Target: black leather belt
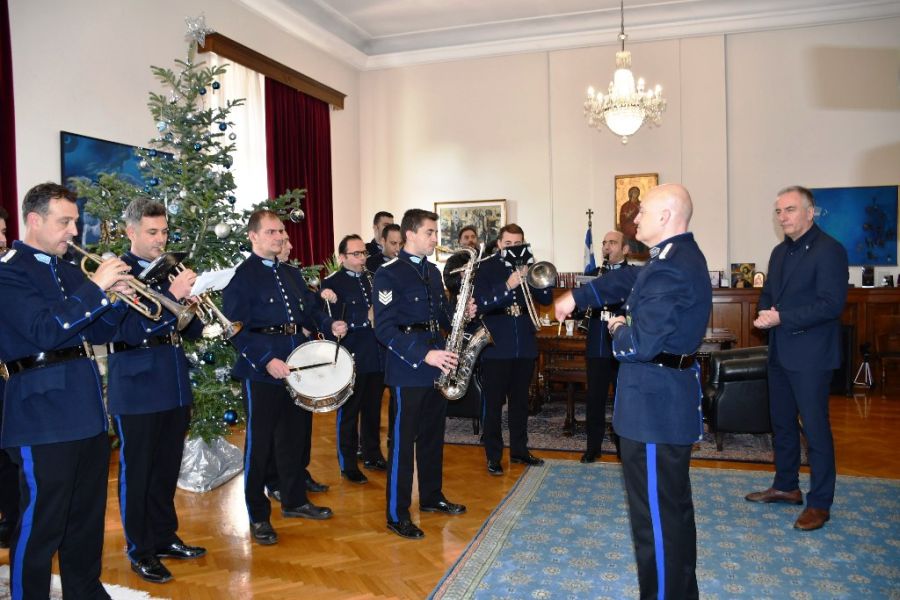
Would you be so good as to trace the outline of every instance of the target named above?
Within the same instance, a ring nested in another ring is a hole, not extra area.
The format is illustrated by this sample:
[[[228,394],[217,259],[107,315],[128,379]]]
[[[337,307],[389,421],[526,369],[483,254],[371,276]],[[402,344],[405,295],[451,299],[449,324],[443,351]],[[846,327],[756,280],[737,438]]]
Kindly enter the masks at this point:
[[[93,350],[88,351],[84,345],[66,348],[39,353],[39,354],[10,361],[5,364],[7,368],[10,376],[31,369],[50,365],[80,358],[93,358]]]
[[[250,331],[256,333],[272,335],[295,335],[298,330],[297,323],[287,323],[285,324],[251,329]]]
[[[176,346],[181,344],[181,336],[175,332],[166,335],[156,336],[143,340],[141,344],[135,345],[128,344],[124,342],[114,342],[110,344],[111,352],[116,353],[139,349],[144,349],[161,345],[171,345]]]
[[[418,331],[435,332],[439,331],[439,324],[435,321],[428,321],[430,322],[417,323],[398,326],[402,333],[409,333],[413,331]]]
[[[684,370],[693,366],[696,360],[696,353],[688,355],[673,354],[665,352],[662,352],[651,359],[650,363],[655,363],[673,369]]]

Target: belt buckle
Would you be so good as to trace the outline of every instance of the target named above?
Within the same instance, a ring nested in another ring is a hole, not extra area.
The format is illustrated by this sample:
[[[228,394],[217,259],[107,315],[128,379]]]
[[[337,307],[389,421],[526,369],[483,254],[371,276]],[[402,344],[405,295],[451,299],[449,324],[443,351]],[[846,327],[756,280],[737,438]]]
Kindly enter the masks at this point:
[[[297,331],[297,327],[296,323],[288,323],[283,326],[284,332],[287,335],[295,335]]]
[[[169,335],[171,344],[174,346],[178,346],[180,345],[182,340],[181,335],[177,332],[171,332]]]
[[[8,367],[4,362],[0,362],[0,376],[3,380],[8,381],[10,377],[10,373]]]
[[[522,314],[520,305],[516,304],[513,304],[508,307],[507,312],[508,315],[516,317],[520,316]]]

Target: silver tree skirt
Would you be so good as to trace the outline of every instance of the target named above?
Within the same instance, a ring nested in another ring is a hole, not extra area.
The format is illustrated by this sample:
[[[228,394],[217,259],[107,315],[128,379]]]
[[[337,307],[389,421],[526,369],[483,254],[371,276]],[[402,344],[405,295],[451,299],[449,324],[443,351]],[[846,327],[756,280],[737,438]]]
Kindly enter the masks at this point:
[[[215,440],[210,444],[206,444],[203,439],[186,439],[180,473],[177,486],[182,489],[194,492],[206,492],[222,485],[242,471],[243,467],[243,453],[239,448],[221,438]]]

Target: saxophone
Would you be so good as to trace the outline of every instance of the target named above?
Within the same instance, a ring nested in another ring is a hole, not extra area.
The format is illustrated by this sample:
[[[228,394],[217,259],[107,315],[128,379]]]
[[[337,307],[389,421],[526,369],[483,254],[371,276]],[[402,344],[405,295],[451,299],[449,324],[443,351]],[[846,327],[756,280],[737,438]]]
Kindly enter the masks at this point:
[[[447,373],[442,373],[434,385],[449,400],[458,400],[466,394],[477,358],[484,347],[493,342],[490,332],[482,322],[475,332],[469,334],[464,331],[469,320],[466,316],[466,309],[474,290],[474,275],[483,251],[483,245],[476,254],[475,250],[465,247],[459,249],[469,254],[469,261],[463,269],[457,302],[451,325],[451,330],[446,342],[445,349],[457,354],[458,360],[456,368]]]

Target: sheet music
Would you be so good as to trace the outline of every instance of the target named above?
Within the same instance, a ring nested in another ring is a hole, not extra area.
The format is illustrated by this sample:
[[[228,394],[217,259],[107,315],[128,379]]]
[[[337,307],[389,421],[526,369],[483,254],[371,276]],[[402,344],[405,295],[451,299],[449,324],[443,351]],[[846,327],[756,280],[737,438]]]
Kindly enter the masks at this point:
[[[190,292],[189,296],[198,296],[206,292],[213,291],[218,291],[225,288],[235,274],[235,267],[202,273],[197,278]]]

